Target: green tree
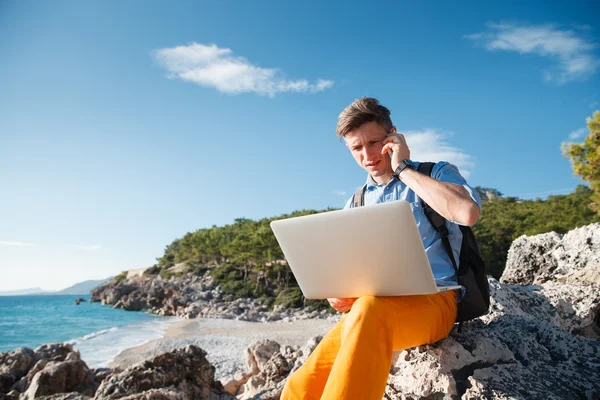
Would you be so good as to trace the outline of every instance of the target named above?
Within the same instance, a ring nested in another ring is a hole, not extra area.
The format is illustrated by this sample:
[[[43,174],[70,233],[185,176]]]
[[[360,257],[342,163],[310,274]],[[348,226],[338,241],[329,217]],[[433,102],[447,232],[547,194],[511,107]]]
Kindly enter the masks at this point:
[[[588,135],[581,144],[573,143],[563,143],[563,154],[570,159],[575,174],[579,176],[585,181],[589,182],[593,193],[590,198],[591,202],[590,207],[600,216],[600,111],[595,111],[592,118],[587,118],[587,124],[589,131]]]

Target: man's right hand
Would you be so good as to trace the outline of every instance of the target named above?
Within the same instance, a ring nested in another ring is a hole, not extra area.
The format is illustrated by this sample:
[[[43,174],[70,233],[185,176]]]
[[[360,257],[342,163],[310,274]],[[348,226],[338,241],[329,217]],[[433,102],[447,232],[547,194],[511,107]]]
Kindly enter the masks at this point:
[[[327,300],[334,309],[340,312],[345,312],[351,309],[353,303],[358,299],[354,298],[328,298]]]

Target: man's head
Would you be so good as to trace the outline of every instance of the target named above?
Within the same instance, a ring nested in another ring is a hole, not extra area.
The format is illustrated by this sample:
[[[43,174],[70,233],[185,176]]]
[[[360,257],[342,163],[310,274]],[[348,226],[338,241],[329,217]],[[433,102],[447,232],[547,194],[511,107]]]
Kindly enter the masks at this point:
[[[362,98],[356,100],[342,111],[338,118],[336,134],[344,139],[356,162],[372,176],[377,182],[388,181],[392,173],[391,160],[387,154],[381,154],[383,146],[383,141],[389,133],[396,130],[391,121],[389,109],[379,104],[379,100],[372,98]]]
[[[378,100],[374,98],[364,97],[356,100],[348,106],[340,113],[336,130],[336,134],[344,139],[347,133],[355,129],[368,122],[375,122],[383,128],[386,132],[390,132],[393,126],[390,116],[390,110],[384,106],[380,104]]]

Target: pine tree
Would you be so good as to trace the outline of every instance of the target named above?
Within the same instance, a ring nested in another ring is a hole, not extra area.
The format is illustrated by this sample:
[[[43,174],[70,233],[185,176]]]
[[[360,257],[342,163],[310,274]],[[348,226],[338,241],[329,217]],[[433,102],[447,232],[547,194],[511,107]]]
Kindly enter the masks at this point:
[[[592,118],[587,118],[587,125],[589,130],[589,134],[581,144],[571,143],[567,144],[563,144],[563,154],[571,160],[574,173],[589,183],[593,193],[590,198],[591,202],[590,207],[600,216],[600,111],[595,111]]]

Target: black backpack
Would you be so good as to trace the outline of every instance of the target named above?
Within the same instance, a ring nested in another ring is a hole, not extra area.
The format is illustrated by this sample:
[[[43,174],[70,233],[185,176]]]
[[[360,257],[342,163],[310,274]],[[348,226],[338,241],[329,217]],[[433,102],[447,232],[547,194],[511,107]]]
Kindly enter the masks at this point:
[[[459,300],[456,322],[468,321],[487,313],[490,305],[490,293],[484,261],[481,256],[476,239],[470,227],[459,225],[463,237],[460,254],[460,265],[458,269],[449,240],[449,233],[445,223],[447,221],[421,199],[422,204],[425,215],[433,227],[440,235],[444,246],[456,273],[458,284],[463,286],[465,290]],[[353,207],[364,206],[365,185],[354,194]],[[416,171],[431,177],[431,172],[435,163],[421,163]]]

